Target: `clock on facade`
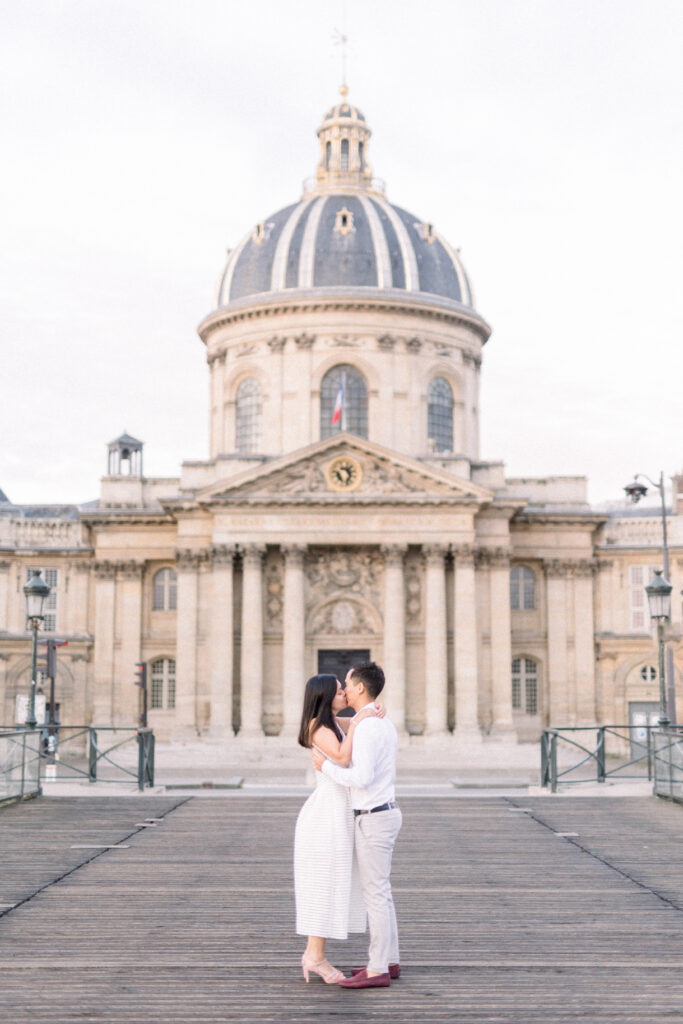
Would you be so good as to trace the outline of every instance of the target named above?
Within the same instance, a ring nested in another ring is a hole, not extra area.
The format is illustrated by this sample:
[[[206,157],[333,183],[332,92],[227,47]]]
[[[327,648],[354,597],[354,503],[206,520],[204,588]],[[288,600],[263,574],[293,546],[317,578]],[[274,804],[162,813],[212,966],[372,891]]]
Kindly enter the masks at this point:
[[[331,489],[339,491],[353,491],[358,487],[362,479],[362,469],[359,463],[350,456],[343,455],[335,458],[328,465],[326,473],[327,482]]]

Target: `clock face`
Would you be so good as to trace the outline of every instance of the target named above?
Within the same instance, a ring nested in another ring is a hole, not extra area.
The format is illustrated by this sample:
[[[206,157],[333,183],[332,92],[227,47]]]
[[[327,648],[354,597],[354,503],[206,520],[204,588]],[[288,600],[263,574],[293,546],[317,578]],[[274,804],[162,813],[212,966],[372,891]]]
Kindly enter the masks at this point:
[[[362,477],[362,470],[360,464],[350,456],[338,456],[328,465],[326,475],[329,486],[334,490],[347,492],[355,490],[360,484]]]

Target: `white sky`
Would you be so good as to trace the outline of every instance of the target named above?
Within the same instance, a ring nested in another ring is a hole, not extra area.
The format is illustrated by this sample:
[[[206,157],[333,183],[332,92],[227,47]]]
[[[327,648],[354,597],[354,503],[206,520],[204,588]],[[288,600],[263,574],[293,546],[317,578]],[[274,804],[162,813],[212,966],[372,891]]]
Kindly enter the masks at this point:
[[[341,61],[331,37],[342,22],[342,0],[6,0],[0,6],[1,221],[0,314],[2,363],[0,487],[17,503],[88,500],[96,496],[106,464],[105,444],[125,429],[145,441],[146,475],[178,475],[180,461],[208,454],[208,372],[195,325],[210,311],[225,254],[251,226],[297,198],[318,157],[315,129],[337,95]],[[613,500],[635,471],[672,474],[683,466],[681,392],[683,184],[683,3],[672,0],[347,0],[349,98],[363,110],[374,132],[369,155],[376,175],[387,180],[388,198],[436,225],[462,253],[481,311],[495,330],[483,353],[482,458],[505,460],[508,475],[588,474],[592,501]]]

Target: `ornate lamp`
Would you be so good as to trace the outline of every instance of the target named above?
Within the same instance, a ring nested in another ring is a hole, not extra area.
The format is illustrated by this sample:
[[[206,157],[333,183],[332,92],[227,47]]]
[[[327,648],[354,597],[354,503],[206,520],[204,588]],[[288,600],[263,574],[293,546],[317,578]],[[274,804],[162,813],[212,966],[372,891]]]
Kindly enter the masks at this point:
[[[27,619],[32,632],[32,654],[31,683],[29,696],[27,717],[25,723],[27,728],[34,729],[37,724],[35,713],[35,701],[37,681],[37,634],[44,617],[44,609],[45,603],[51,591],[50,586],[41,578],[41,570],[34,569],[29,580],[23,589],[25,594]]]
[[[667,707],[665,673],[664,636],[664,623],[669,621],[671,613],[671,599],[672,587],[667,580],[663,577],[662,570],[655,570],[655,574],[651,582],[645,589],[648,599],[651,620],[657,623],[657,631],[659,654],[660,710],[659,724],[666,728],[670,723]]]

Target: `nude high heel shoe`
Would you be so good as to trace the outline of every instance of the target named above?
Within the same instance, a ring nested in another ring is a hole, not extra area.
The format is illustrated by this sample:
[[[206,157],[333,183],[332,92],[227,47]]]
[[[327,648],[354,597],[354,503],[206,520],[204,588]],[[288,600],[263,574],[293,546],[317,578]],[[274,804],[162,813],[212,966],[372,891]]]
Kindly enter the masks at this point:
[[[309,978],[310,972],[318,974],[326,984],[338,984],[345,977],[342,972],[336,969],[324,958],[318,961],[316,961],[305,952],[301,957],[302,970],[306,983],[309,983]]]

